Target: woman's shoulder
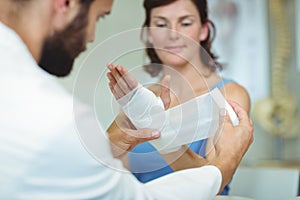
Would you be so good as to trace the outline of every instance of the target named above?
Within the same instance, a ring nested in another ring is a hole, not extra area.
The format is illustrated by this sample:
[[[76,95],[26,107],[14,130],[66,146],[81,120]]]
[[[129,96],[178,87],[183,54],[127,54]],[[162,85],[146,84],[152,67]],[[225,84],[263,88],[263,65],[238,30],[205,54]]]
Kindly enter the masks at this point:
[[[226,84],[224,84],[222,88],[219,89],[224,90],[225,93],[232,95],[238,95],[245,96],[249,96],[248,92],[245,88],[245,87],[242,86],[236,82],[230,82]]]
[[[248,91],[242,86],[236,82],[228,82],[227,84],[223,84],[225,85],[221,88],[220,88],[222,92],[226,99],[234,101],[238,103],[249,113],[251,105],[250,101],[250,97]]]

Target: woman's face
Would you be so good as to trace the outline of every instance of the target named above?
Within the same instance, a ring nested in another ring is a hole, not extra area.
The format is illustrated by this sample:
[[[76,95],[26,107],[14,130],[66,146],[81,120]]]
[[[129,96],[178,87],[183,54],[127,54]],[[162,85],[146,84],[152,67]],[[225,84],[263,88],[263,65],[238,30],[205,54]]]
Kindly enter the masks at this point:
[[[149,29],[149,41],[153,46],[158,56],[163,63],[163,64],[171,66],[181,66],[187,64],[187,62],[194,60],[196,58],[200,58],[200,51],[199,42],[205,40],[207,36],[208,32],[208,28],[206,26],[202,26],[200,16],[198,12],[197,8],[191,0],[177,0],[177,1],[168,5],[163,6],[152,9],[150,19],[150,27],[154,29]]]

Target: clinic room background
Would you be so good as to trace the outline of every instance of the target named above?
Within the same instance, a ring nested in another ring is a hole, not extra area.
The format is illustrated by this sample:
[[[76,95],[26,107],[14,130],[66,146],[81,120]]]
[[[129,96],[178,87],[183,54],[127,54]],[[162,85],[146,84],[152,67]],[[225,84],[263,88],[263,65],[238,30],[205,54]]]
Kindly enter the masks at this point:
[[[215,53],[219,56],[220,62],[224,63],[225,69],[221,74],[226,77],[227,74],[246,88],[251,96],[251,116],[255,124],[255,140],[242,162],[231,185],[232,189],[230,195],[236,195],[256,199],[290,199],[296,196],[300,196],[299,192],[300,150],[300,114],[299,110],[300,102],[300,37],[299,33],[300,29],[300,0],[209,0],[210,8],[210,16],[217,26],[217,39],[214,44]],[[144,20],[144,13],[141,0],[115,0],[112,14],[99,22],[96,35],[96,42],[88,47],[88,51],[82,54],[75,64],[75,68],[70,77],[57,80],[72,92],[77,75],[85,59],[96,46],[112,37],[130,30],[140,28]],[[95,107],[99,121],[104,128],[108,127],[113,120],[116,114],[111,107],[113,98],[109,90],[105,74],[99,81],[99,86],[95,89],[95,93],[101,93],[101,99],[96,97],[97,101]],[[144,51],[135,51],[116,60],[116,64],[120,63],[130,70],[131,68],[147,61]],[[93,57],[95,65],[89,75],[104,69],[106,66],[99,66],[100,61]],[[76,94],[83,102],[90,103],[84,92]],[[139,78],[150,80],[152,78],[141,70]],[[95,86],[90,82],[87,74],[84,84],[86,88]],[[282,195],[277,194],[273,191],[282,191]],[[106,51],[113,51],[112,47]],[[136,41],[139,42],[139,34]],[[105,116],[100,114],[105,112]],[[282,123],[282,127],[277,126]]]

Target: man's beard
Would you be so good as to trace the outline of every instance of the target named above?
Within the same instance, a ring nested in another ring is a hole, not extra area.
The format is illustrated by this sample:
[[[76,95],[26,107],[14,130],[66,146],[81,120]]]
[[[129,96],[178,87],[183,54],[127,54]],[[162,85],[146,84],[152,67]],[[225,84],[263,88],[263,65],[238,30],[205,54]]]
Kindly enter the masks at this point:
[[[56,76],[61,77],[67,76],[71,72],[75,58],[83,51],[85,50],[86,41],[86,29],[88,22],[88,18],[87,16],[88,10],[83,8],[82,9],[79,14],[64,30],[54,33],[54,35],[46,39],[43,46],[41,57],[39,61],[39,66],[46,71],[51,74]]]

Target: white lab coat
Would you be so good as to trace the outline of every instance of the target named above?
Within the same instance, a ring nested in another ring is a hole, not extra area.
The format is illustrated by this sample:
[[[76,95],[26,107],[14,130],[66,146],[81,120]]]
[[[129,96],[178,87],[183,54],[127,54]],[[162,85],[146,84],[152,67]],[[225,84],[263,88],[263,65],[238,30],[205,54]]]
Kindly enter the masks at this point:
[[[91,110],[82,104],[76,102],[76,112],[73,111],[73,97],[58,84],[54,78],[45,72],[38,66],[20,37],[12,30],[0,22],[0,199],[115,199],[136,199],[140,200],[145,199],[212,199],[219,190],[222,177],[219,169],[213,166],[207,166],[201,168],[179,171],[145,184],[141,184],[124,168],[119,160],[114,159],[110,151],[108,140],[103,130],[99,127]],[[77,132],[87,131],[85,136],[79,137]],[[96,140],[92,141],[88,139],[95,136]],[[89,154],[90,149],[94,154]],[[74,121],[74,112],[76,116]]]

